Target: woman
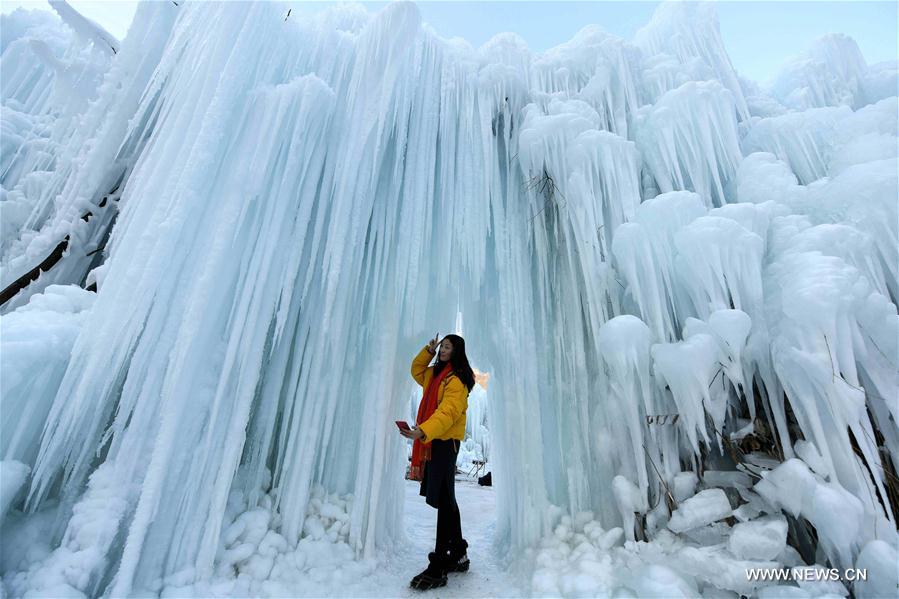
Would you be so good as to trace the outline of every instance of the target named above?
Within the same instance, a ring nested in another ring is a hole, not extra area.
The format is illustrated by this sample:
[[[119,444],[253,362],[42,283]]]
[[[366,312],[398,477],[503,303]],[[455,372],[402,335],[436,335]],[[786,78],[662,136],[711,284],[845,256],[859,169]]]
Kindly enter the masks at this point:
[[[464,340],[459,336],[450,334],[440,342],[438,352],[437,334],[419,353],[412,362],[411,375],[424,391],[416,419],[417,427],[401,432],[405,437],[413,439],[413,449],[411,478],[421,481],[420,494],[425,497],[427,504],[438,509],[435,551],[429,554],[429,566],[410,581],[411,587],[423,590],[447,585],[447,572],[466,572],[469,566],[466,550],[468,545],[462,536],[459,510],[455,499],[454,488],[456,458],[465,432],[468,394],[475,384],[474,374],[466,357]],[[432,368],[427,367],[435,354],[438,358]]]

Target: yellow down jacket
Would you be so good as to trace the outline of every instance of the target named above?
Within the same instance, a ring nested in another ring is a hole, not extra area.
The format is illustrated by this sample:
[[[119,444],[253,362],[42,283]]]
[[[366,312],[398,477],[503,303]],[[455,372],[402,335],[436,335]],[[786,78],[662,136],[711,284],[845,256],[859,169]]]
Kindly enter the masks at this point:
[[[466,426],[466,413],[469,390],[455,373],[450,373],[442,381],[438,390],[438,405],[431,417],[418,426],[426,436],[421,441],[429,442],[435,439],[445,440],[452,439],[463,440]],[[412,377],[425,390],[433,377],[433,368],[429,368],[428,364],[434,356],[426,344],[412,361],[411,370]]]

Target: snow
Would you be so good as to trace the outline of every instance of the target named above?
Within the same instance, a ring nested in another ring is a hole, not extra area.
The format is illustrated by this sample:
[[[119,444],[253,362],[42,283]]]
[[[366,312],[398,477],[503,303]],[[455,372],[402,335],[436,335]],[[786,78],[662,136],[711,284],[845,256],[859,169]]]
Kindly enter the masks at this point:
[[[26,549],[1,554],[5,595],[409,595],[408,579],[424,566],[435,518],[402,477],[409,449],[392,422],[409,417],[422,393],[408,377],[408,362],[435,331],[464,330],[471,362],[490,382],[471,391],[460,468],[486,459],[495,487],[458,484],[478,576],[458,577],[461,594],[583,596],[846,594],[850,587],[834,581],[768,590],[743,575],[747,567],[885,567],[899,545],[889,480],[899,459],[899,314],[895,64],[866,65],[853,40],[836,34],[819,41],[769,88],[736,75],[723,46],[713,4],[664,3],[631,41],[589,25],[556,49],[533,53],[516,34],[500,34],[482,47],[438,37],[411,3],[395,3],[372,15],[359,5],[334,6],[309,19],[289,18],[279,4],[143,3],[121,45],[62,3],[56,15],[17,11],[3,18],[0,278],[4,289],[64,246],[60,260],[1,307],[2,372],[4,495],[3,533]]]

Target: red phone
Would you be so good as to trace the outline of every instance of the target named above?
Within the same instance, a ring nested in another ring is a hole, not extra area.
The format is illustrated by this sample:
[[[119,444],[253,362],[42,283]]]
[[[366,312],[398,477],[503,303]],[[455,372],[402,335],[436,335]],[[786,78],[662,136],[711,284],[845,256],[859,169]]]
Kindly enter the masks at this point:
[[[408,424],[404,421],[398,421],[400,420],[394,422],[396,423],[396,424],[400,430],[409,431],[411,430]]]

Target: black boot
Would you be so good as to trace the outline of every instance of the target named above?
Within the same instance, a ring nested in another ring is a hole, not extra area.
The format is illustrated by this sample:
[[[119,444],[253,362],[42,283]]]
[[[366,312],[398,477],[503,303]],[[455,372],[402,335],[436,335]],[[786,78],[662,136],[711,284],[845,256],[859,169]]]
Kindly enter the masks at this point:
[[[410,582],[410,587],[420,590],[426,590],[441,587],[447,585],[447,578],[444,559],[435,552],[429,553],[429,564],[426,569],[414,577]]]
[[[464,572],[468,571],[470,564],[467,554],[468,543],[463,538],[459,544],[451,544],[445,563],[445,570],[448,572]]]

